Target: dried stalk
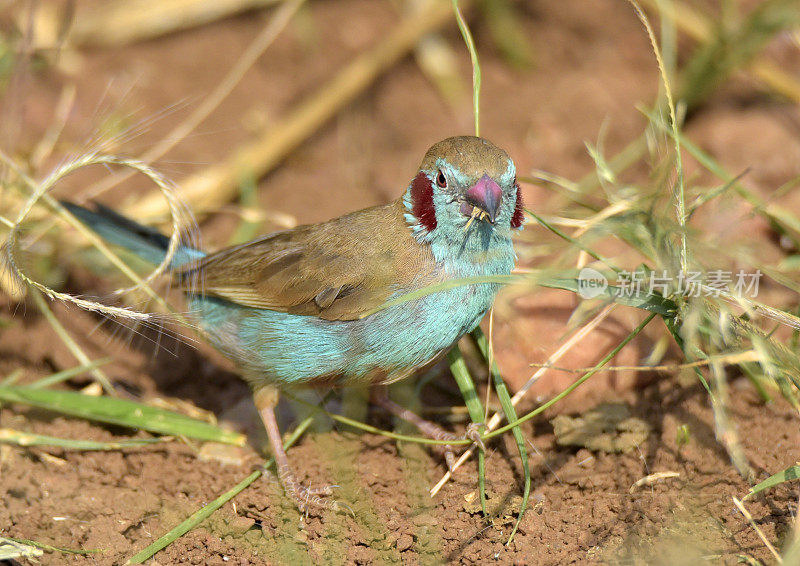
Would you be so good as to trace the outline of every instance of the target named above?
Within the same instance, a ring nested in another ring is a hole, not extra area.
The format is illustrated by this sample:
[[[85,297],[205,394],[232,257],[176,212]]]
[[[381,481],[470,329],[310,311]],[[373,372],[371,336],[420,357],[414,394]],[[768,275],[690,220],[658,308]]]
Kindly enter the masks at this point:
[[[276,10],[270,20],[231,69],[212,92],[189,117],[172,130],[159,142],[141,156],[140,160],[146,163],[152,163],[161,158],[200,125],[221,103],[240,82],[243,77],[284,29],[305,0],[286,0],[282,6]],[[136,171],[126,170],[117,174],[108,176],[81,195],[82,199],[92,199],[122,182],[133,175]]]
[[[353,100],[381,75],[415,47],[420,38],[452,22],[452,12],[449,2],[435,2],[426,10],[404,20],[371,50],[360,55],[315,92],[301,102],[274,126],[263,131],[256,140],[246,143],[221,163],[210,166],[180,183],[181,198],[191,206],[196,215],[216,209],[230,201],[236,195],[240,179],[250,177],[259,178],[272,169],[292,151],[345,106]],[[140,220],[164,217],[169,213],[160,194],[152,194],[138,199],[125,208],[125,213]]]
[[[276,4],[281,0],[108,0],[91,4],[91,9],[79,9],[67,38],[72,45],[98,45],[117,46],[162,36],[174,32],[199,26],[246,11]],[[61,20],[63,16],[57,3],[44,3],[38,17],[44,26],[46,21]]]
[[[708,42],[712,36],[713,23],[694,8],[682,2],[661,2],[657,0],[638,0],[651,11],[656,11],[660,16],[668,18],[674,22],[678,29],[699,42]],[[755,59],[743,69],[765,84],[775,92],[795,102],[800,104],[800,81],[780,68],[768,58],[762,56]]]

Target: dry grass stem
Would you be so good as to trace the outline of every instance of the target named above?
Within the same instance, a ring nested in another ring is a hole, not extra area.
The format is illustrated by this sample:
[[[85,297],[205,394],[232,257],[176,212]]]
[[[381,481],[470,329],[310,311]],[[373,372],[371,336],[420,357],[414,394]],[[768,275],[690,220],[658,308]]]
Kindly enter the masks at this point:
[[[764,356],[755,350],[750,350],[742,352],[733,353],[715,356],[711,356],[706,359],[683,364],[657,365],[606,366],[597,371],[599,372],[616,371],[659,371],[668,372],[707,366],[713,363],[721,363],[727,365],[737,365],[742,363],[763,361]],[[573,368],[567,368],[544,364],[535,363],[530,366],[536,367],[548,368],[557,371],[572,373],[583,373],[594,369],[593,367]]]
[[[767,548],[776,560],[777,564],[783,564],[783,559],[772,544],[769,541],[763,532],[759,527],[751,515],[747,510],[741,501],[738,498],[734,497],[732,499],[735,505],[749,523]]]
[[[275,4],[281,0],[107,0],[91,4],[91,9],[79,9],[67,37],[69,42],[76,45],[96,45],[117,46],[144,40],[195,27],[243,12]],[[59,3],[42,3],[38,13],[36,26],[40,29],[57,29],[65,16]]]
[[[257,139],[240,147],[220,163],[210,166],[180,183],[180,191],[183,199],[191,205],[196,215],[216,209],[228,202],[236,195],[240,180],[247,177],[259,178],[272,169],[293,150],[366,88],[382,73],[390,68],[416,45],[420,38],[452,22],[451,6],[446,2],[436,2],[426,10],[404,20],[371,50],[360,55],[290,111],[286,117],[260,134]],[[140,219],[151,219],[165,216],[167,211],[163,201],[157,194],[139,199],[125,208],[125,214]]]
[[[676,478],[680,477],[680,472],[667,471],[665,472],[658,472],[650,474],[636,481],[630,488],[629,493],[633,494],[639,488],[652,485],[661,480],[666,479]]]
[[[58,213],[83,234],[134,282],[134,286],[116,291],[120,294],[142,289],[152,298],[165,306],[164,300],[155,293],[149,285],[152,281],[167,270],[181,242],[181,235],[190,224],[183,206],[166,179],[144,163],[114,156],[107,156],[90,153],[62,165],[41,183],[36,183],[21,171],[10,158],[0,152],[0,157],[31,188],[32,193],[14,221],[2,250],[2,267],[15,280],[37,289],[52,299],[72,303],[84,309],[119,318],[146,321],[151,315],[130,309],[105,305],[69,294],[56,291],[30,278],[21,270],[16,261],[15,251],[21,225],[34,207],[41,200]],[[173,231],[165,258],[146,278],[141,279],[126,265],[96,236],[47,193],[62,178],[80,168],[98,164],[123,166],[132,168],[145,175],[157,185],[166,201],[172,218]]]
[[[154,163],[183,140],[207,118],[232,91],[246,73],[285,28],[305,0],[287,0],[275,13],[271,19],[214,90],[190,116],[171,131],[158,143],[141,156],[140,160],[147,163]],[[87,190],[82,198],[91,199],[120,183],[134,174],[131,169],[115,175],[110,175]]]
[[[684,2],[677,1],[663,2],[656,0],[638,0],[648,9],[672,20],[678,29],[699,42],[706,42],[710,40],[713,34],[713,23],[693,7]],[[777,93],[795,102],[800,104],[800,80],[783,70],[776,64],[765,57],[761,56],[752,61],[745,70]]]

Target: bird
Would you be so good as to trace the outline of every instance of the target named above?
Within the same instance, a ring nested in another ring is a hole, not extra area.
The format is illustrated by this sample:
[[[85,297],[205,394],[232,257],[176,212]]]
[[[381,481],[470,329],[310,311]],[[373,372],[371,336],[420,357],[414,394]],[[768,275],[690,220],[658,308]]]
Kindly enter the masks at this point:
[[[301,513],[322,507],[337,508],[331,486],[310,488],[298,481],[283,446],[274,410],[281,392],[303,387],[336,388],[355,384],[382,386],[407,377],[440,357],[477,326],[492,305],[501,285],[492,281],[451,286],[405,301],[391,301],[428,286],[470,277],[509,274],[517,261],[511,236],[524,225],[524,210],[514,162],[502,148],[479,136],[456,136],[434,143],[425,154],[417,172],[398,199],[322,222],[279,231],[208,254],[186,244],[177,250],[169,267],[170,275],[186,294],[188,309],[205,339],[236,365],[242,377],[252,386],[254,401],[266,429],[279,480]],[[96,202],[92,208],[64,201],[69,211],[104,239],[156,264],[164,261],[170,239],[153,228],[143,226]],[[447,440],[456,437],[389,400],[385,392],[375,396],[377,403],[400,418],[407,419],[429,437]]]

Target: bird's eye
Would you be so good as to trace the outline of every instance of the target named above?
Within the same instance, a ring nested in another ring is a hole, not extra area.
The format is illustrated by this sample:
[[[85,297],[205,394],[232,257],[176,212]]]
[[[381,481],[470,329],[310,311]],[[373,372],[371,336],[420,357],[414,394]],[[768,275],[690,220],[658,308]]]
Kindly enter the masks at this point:
[[[444,173],[440,170],[439,169],[438,174],[436,180],[438,187],[443,188],[447,187],[447,182]]]

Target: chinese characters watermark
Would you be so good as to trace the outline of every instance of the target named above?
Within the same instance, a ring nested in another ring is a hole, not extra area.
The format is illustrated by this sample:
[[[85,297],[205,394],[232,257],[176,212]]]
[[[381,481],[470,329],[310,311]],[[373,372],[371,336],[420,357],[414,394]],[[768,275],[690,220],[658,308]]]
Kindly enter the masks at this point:
[[[741,297],[748,296],[754,299],[758,294],[760,280],[763,274],[759,269],[754,272],[714,270],[706,272],[700,271],[679,272],[675,274],[666,270],[656,271],[620,271],[612,288],[605,275],[594,269],[586,267],[580,271],[578,279],[578,294],[585,299],[596,298],[604,294],[620,297],[634,297],[645,293],[652,294],[657,293],[663,296],[675,294],[690,297],[712,296],[718,297],[722,294],[732,294]]]

